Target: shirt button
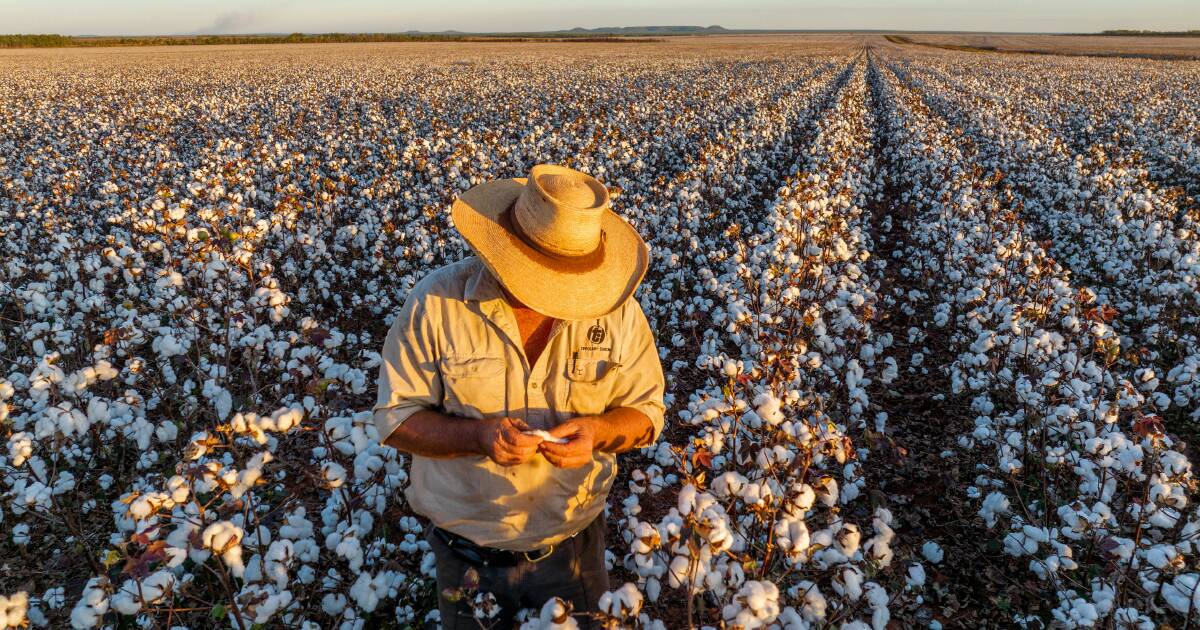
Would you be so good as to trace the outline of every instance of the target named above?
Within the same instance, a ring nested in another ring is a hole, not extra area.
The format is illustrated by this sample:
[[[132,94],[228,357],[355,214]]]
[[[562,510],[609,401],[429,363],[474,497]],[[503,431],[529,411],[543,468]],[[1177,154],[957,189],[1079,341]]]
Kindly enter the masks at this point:
[[[532,382],[530,385],[531,388],[535,390],[540,389],[540,383],[536,382]]]

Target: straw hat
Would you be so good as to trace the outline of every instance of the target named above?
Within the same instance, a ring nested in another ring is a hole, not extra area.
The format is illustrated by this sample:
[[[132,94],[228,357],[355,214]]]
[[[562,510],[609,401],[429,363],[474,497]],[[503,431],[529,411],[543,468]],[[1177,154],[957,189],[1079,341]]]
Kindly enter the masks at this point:
[[[615,310],[635,291],[648,266],[648,248],[633,228],[609,208],[608,189],[593,177],[570,168],[545,164],[532,167],[528,177],[485,182],[469,189],[454,202],[451,212],[456,228],[503,286],[526,306],[555,319],[575,320],[596,318]]]

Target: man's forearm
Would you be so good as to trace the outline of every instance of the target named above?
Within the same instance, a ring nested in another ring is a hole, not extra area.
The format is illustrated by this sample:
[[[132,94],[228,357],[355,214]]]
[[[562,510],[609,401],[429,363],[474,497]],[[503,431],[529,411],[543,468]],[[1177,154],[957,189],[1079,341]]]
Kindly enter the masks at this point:
[[[583,418],[594,427],[594,450],[612,453],[619,453],[649,445],[654,437],[654,427],[649,417],[635,409],[627,407],[618,407],[598,416]]]
[[[449,458],[485,454],[479,443],[478,437],[479,421],[450,416],[431,410],[422,410],[414,413],[401,423],[384,442],[388,445],[410,454],[433,458]],[[389,413],[389,410],[382,410],[376,413]]]
[[[384,440],[387,445],[410,454],[433,458],[449,458],[487,454],[480,442],[481,423],[489,422],[449,416],[433,410],[421,410],[411,415]],[[634,408],[620,407],[598,416],[581,417],[574,420],[588,423],[593,428],[593,450],[618,453],[649,445],[654,435],[654,426],[648,416]],[[387,409],[376,413],[391,413]]]

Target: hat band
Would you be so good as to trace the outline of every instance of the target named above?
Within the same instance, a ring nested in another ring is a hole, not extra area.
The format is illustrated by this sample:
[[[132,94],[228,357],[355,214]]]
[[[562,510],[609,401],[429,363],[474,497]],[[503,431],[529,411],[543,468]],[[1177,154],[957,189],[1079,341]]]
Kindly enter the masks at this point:
[[[586,254],[575,256],[565,255],[545,250],[522,227],[513,215],[516,200],[497,216],[499,225],[510,233],[519,244],[531,249],[541,255],[554,260],[569,264],[573,271],[579,272],[592,270],[599,267],[605,259],[605,250],[606,234],[602,229],[598,246],[592,251]]]

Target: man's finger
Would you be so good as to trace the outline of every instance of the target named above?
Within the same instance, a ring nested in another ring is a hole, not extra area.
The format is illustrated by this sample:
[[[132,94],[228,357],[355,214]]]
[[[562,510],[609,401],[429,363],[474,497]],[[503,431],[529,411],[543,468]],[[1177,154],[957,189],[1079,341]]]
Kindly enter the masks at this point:
[[[496,457],[495,461],[500,464],[506,466],[511,466],[521,464],[529,459],[529,455],[523,455],[511,452],[502,452],[498,451]]]
[[[576,455],[563,457],[553,454],[543,453],[547,460],[553,465],[560,468],[577,468],[592,462],[590,457]]]
[[[538,447],[541,452],[553,454],[555,456],[560,458],[569,456],[579,449],[570,443],[564,444],[557,444],[550,442],[544,442]]]
[[[569,438],[579,433],[581,429],[579,425],[572,422],[565,422],[567,423],[560,424],[548,430],[548,433],[557,438]]]
[[[551,445],[547,443],[540,450],[546,458],[556,465],[562,467],[574,467],[582,464],[591,461],[592,455],[590,451],[567,445]],[[573,463],[575,465],[566,465]]]
[[[560,456],[556,454],[544,452],[543,451],[543,455],[549,463],[556,467],[563,467],[564,459]]]
[[[537,452],[537,446],[516,446],[501,443],[496,446],[497,454],[512,458],[526,458]]]
[[[523,459],[527,459],[538,452],[537,446],[531,447],[513,448],[508,450],[507,453],[511,456]]]

